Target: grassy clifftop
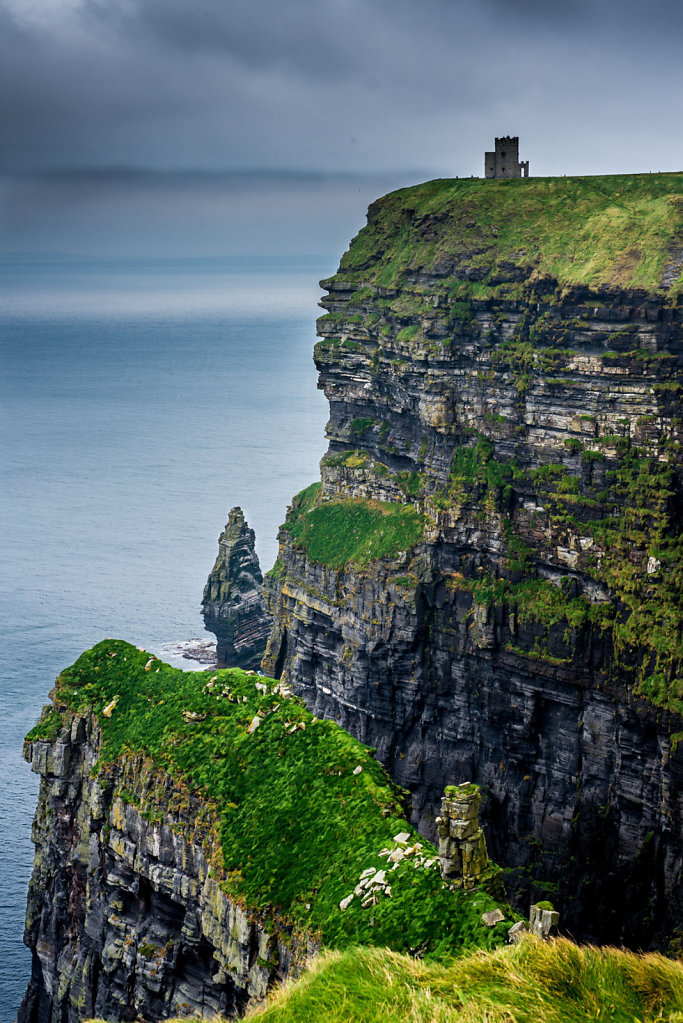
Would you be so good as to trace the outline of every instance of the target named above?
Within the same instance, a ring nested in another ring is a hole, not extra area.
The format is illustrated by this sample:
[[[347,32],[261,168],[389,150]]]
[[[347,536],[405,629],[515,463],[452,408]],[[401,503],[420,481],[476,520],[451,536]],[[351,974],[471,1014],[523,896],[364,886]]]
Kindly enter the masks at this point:
[[[356,237],[341,262],[341,276],[353,281],[356,271],[362,271],[362,284],[396,288],[403,278],[424,271],[462,281],[463,298],[488,296],[492,288],[510,289],[515,280],[552,278],[563,286],[640,288],[654,294],[676,297],[683,289],[683,173],[541,178],[489,181],[481,179],[439,179],[391,193],[370,206],[368,224]],[[447,269],[456,260],[458,272]]]
[[[85,653],[59,676],[53,704],[27,739],[55,740],[69,712],[93,710],[103,731],[99,768],[126,756],[143,754],[160,770],[171,775],[200,800],[220,836],[222,863],[216,864],[224,891],[249,909],[277,915],[280,921],[319,935],[328,947],[343,948],[350,944],[382,944],[401,950],[419,948],[438,957],[472,946],[492,947],[503,941],[515,917],[506,909],[507,921],[488,929],[480,916],[498,905],[486,892],[454,890],[442,883],[436,851],[405,820],[399,794],[371,751],[330,721],[317,720],[276,681],[237,669],[185,673],[126,643],[108,639]],[[345,910],[338,905],[358,887],[362,874],[383,872],[390,891],[377,880],[375,904],[364,907],[360,896],[353,897]],[[143,805],[133,786],[117,795],[153,819],[164,818],[164,807]],[[416,846],[394,868],[385,851]],[[407,841],[393,841],[400,832]]]

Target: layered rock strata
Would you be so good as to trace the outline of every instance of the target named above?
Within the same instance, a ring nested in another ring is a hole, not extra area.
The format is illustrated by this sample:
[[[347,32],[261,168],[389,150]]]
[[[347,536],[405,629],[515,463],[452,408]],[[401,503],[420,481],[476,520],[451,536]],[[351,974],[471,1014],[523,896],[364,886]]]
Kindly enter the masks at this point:
[[[272,922],[249,915],[220,889],[219,841],[211,808],[140,756],[123,757],[95,775],[101,737],[91,713],[83,716],[67,714],[60,735],[52,741],[26,742],[24,754],[42,780],[32,836],[37,851],[28,897],[26,940],[33,952],[32,977],[18,1016],[19,1023],[77,1023],[91,1017],[119,1020],[159,1020],[174,1016],[235,1016],[264,996],[270,983],[287,975],[315,949],[279,929],[279,938],[272,937]]]
[[[307,513],[295,504],[281,533],[278,567],[265,584],[274,621],[263,668],[285,679],[318,715],[331,717],[377,751],[395,780],[413,793],[413,818],[430,838],[444,785],[473,778],[488,794],[482,809],[492,856],[505,865],[521,906],[551,893],[576,936],[644,945],[680,930],[683,914],[681,836],[683,832],[683,671],[681,667],[681,527],[683,504],[683,312],[677,254],[683,247],[680,176],[671,175],[667,250],[658,253],[659,279],[642,287],[641,253],[629,247],[629,230],[642,239],[644,221],[626,221],[611,250],[600,251],[596,234],[571,249],[572,182],[486,183],[503,191],[483,193],[484,184],[438,182],[389,196],[370,207],[368,222],[326,287],[315,360],[331,410],[321,489]],[[412,503],[425,522],[421,541],[375,560],[334,555],[300,526],[324,509],[391,508]],[[555,202],[558,276],[538,270],[556,257],[534,245],[535,220],[528,210],[537,202]],[[609,186],[621,202],[639,204],[648,179],[623,179],[591,190],[591,213],[603,225],[616,215],[599,191]],[[525,219],[526,239],[502,251],[514,217]],[[518,208],[505,198],[520,184]]]
[[[261,589],[263,579],[255,546],[255,534],[246,522],[241,508],[235,507],[230,511],[227,524],[219,539],[219,550],[217,558],[204,590],[202,609],[206,629],[217,636],[217,660],[219,666],[234,666],[249,669],[257,669],[263,655],[271,624],[271,617],[266,608]]]

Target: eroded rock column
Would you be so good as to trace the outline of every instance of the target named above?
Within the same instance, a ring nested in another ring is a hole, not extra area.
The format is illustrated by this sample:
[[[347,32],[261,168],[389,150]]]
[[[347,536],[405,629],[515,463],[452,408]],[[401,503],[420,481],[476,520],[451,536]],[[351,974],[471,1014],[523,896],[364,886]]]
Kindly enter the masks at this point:
[[[436,819],[439,841],[439,854],[442,876],[448,879],[461,879],[465,887],[472,887],[478,883],[489,867],[489,863],[484,835],[479,825],[480,790],[478,786],[467,782],[457,786],[448,786],[442,799],[441,816]]]
[[[264,601],[262,591],[263,578],[255,548],[255,533],[246,522],[241,508],[235,507],[230,512],[225,529],[219,538],[219,553],[204,589],[202,611],[206,629],[217,636],[217,658],[219,666],[240,667],[246,669],[257,669],[264,654],[272,620]]]

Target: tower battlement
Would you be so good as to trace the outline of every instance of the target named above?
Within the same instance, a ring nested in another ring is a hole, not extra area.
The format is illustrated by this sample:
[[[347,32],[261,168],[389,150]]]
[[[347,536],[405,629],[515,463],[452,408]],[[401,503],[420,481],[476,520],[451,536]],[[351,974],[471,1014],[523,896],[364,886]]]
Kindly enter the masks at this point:
[[[499,179],[529,177],[529,161],[519,161],[519,136],[514,136],[495,137],[495,151],[485,153],[485,179]]]

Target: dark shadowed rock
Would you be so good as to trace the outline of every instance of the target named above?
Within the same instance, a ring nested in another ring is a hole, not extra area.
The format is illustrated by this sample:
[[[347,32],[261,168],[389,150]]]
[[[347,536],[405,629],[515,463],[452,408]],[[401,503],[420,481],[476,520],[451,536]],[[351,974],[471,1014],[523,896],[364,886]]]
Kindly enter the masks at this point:
[[[241,508],[235,507],[230,512],[225,529],[219,538],[219,553],[204,590],[202,609],[206,629],[217,636],[217,658],[219,666],[234,666],[250,669],[258,668],[265,649],[272,619],[265,605],[261,589],[263,580],[255,547],[255,533],[246,523]]]

